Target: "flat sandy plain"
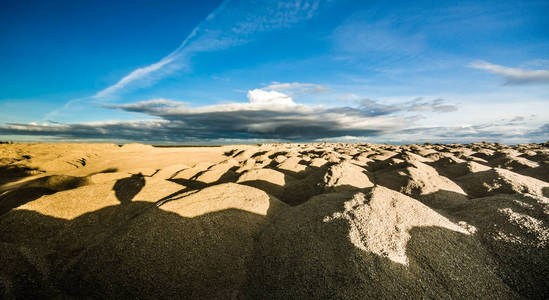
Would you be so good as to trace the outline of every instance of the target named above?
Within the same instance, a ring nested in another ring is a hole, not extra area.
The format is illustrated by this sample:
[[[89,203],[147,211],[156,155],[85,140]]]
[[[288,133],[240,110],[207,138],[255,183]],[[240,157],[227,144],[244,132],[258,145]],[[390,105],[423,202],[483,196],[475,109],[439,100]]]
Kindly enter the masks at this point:
[[[510,146],[486,143],[462,145],[293,144],[179,148],[156,148],[148,145],[80,144],[22,144],[0,145],[0,298],[142,298],[258,299],[337,298],[353,299],[376,298],[549,298],[549,144],[533,144]]]

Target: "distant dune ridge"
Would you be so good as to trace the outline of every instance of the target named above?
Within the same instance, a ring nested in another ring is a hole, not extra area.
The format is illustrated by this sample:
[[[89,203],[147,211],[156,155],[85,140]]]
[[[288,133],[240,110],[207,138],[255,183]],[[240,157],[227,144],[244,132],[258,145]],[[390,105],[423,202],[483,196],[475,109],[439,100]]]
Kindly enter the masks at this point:
[[[163,298],[237,299],[366,298],[520,298],[549,299],[549,144],[504,145],[491,143],[402,145],[320,143],[316,144],[273,144],[212,147],[158,148],[146,145],[82,144],[0,144],[0,298],[127,298],[150,299]]]

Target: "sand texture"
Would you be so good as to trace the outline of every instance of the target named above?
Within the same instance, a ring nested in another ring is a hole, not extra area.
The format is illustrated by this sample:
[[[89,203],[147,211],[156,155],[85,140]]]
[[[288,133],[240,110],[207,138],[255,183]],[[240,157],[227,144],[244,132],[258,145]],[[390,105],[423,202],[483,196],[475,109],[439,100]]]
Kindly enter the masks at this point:
[[[0,299],[52,298],[125,299],[376,299],[428,298],[485,299],[549,299],[549,144],[504,145],[491,143],[403,145],[322,144],[273,144],[212,147],[156,147],[138,144],[0,144]]]

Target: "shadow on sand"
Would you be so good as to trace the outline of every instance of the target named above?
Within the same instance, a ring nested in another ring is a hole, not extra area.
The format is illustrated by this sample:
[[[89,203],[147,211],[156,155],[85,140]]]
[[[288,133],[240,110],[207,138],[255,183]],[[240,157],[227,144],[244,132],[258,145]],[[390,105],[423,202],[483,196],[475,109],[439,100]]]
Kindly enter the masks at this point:
[[[72,220],[60,219],[25,210],[14,210],[0,218],[0,248],[3,254],[0,261],[3,267],[0,271],[0,295],[4,298],[82,297],[103,298],[165,299],[170,298],[233,298],[245,296],[247,283],[247,263],[253,255],[255,237],[271,214],[270,209],[265,216],[238,209],[230,209],[202,214],[192,218],[184,217],[176,212],[166,211],[146,202],[131,202],[117,206],[111,206],[84,214]]]
[[[0,216],[8,212],[12,209],[39,198],[45,195],[49,195],[58,192],[72,189],[83,186],[88,185],[89,181],[87,177],[80,177],[60,175],[51,175],[42,177],[26,182],[22,186],[3,192],[0,196]]]
[[[18,180],[22,179],[26,177],[38,174],[42,172],[37,169],[19,165],[5,165],[0,167],[0,186]]]
[[[494,196],[472,199],[466,204],[444,208],[439,205],[432,208],[455,223],[464,222],[476,228],[475,236],[491,256],[498,267],[496,270],[498,275],[507,285],[520,294],[531,299],[547,299],[549,295],[549,283],[546,279],[549,272],[549,248],[539,240],[539,236],[526,230],[521,223],[514,222],[505,212],[511,212],[524,217],[528,216],[533,217],[542,222],[545,228],[549,227],[549,219],[545,213],[546,207],[532,198],[516,194],[500,194]],[[451,191],[439,190],[434,197],[456,198],[462,195]]]
[[[138,174],[134,174],[130,177],[124,178],[117,180],[113,187],[113,189],[117,198],[123,205],[131,202],[134,197],[138,194],[145,185],[145,180],[142,174],[140,173]]]
[[[400,295],[438,297],[450,295],[460,298],[491,295],[508,296],[512,294],[490,276],[494,271],[493,263],[480,260],[478,253],[483,251],[474,238],[445,229],[430,227],[413,229],[407,251],[411,264],[406,267],[379,256],[359,250],[347,239],[349,224],[327,224],[322,222],[312,226],[301,226],[298,220],[293,228],[284,227],[282,233],[263,229],[272,216],[270,211],[264,216],[237,209],[227,209],[190,218],[140,202],[132,202],[123,205],[106,207],[80,216],[72,220],[60,219],[25,210],[12,211],[1,219],[0,244],[3,253],[0,290],[4,298],[71,297],[155,299],[180,298],[236,299],[251,298],[339,298],[343,297],[380,298]],[[129,220],[126,215],[132,215],[137,211],[142,212]],[[24,230],[22,224],[30,224]]]

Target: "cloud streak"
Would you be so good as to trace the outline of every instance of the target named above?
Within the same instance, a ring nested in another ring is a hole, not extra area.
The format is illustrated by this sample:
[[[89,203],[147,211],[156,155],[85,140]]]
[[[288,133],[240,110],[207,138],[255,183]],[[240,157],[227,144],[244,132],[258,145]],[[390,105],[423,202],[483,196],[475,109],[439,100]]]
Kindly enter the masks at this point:
[[[458,110],[458,107],[456,105],[446,104],[444,99],[439,98],[432,100],[425,100],[421,97],[415,99],[409,103],[405,105],[409,111],[428,111],[442,113],[453,112]]]
[[[483,123],[475,125],[453,126],[416,126],[379,135],[374,137],[368,136],[345,136],[316,140],[320,141],[324,140],[336,142],[348,142],[352,143],[363,142],[384,142],[400,144],[421,143],[425,142],[446,143],[467,143],[484,141],[505,143],[509,144],[546,142],[546,138],[549,133],[549,124],[532,125],[512,123],[502,122]]]
[[[458,110],[458,106],[446,103],[444,99],[439,98],[431,100],[426,100],[420,97],[404,103],[387,105],[378,102],[370,99],[362,99],[358,101],[362,109],[368,111],[374,111],[381,114],[386,114],[400,112],[428,112],[443,113],[454,112]]]
[[[517,143],[540,142],[545,141],[549,130],[549,124],[544,124],[537,127],[530,125],[505,122],[499,123],[486,123],[474,125],[456,126],[443,126],[417,127],[409,128],[393,132],[386,141],[393,142],[409,143],[414,142],[469,142],[488,141],[508,143]]]
[[[293,82],[289,83],[284,83],[274,82],[264,88],[267,89],[288,93],[294,96],[314,94],[325,92],[327,92],[329,89],[324,86],[318,84],[306,83]]]
[[[189,67],[189,62],[192,56],[198,53],[219,50],[246,43],[256,34],[288,27],[293,24],[311,18],[319,7],[321,0],[302,1],[298,0],[275,1],[225,0],[198,25],[192,31],[179,47],[172,52],[155,63],[134,70],[114,84],[96,93],[93,98],[97,100],[112,98],[126,90],[149,86],[161,79],[185,67]]]
[[[505,84],[512,85],[539,84],[549,84],[549,70],[535,70],[516,68],[512,68],[494,64],[488,62],[482,61],[478,61],[469,64],[469,67],[477,69],[486,71],[493,74],[503,77],[505,80]]]

